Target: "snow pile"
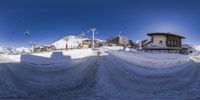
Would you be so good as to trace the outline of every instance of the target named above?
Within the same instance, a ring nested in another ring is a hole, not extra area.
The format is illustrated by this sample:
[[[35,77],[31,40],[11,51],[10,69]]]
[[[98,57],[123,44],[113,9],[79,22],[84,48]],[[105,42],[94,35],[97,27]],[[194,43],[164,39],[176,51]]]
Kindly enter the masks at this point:
[[[196,62],[200,62],[200,51],[197,51],[196,49],[192,51],[194,52],[193,53],[189,55],[192,60]]]
[[[7,62],[20,62],[21,55],[11,55],[3,54],[1,55],[0,56],[2,57],[6,59],[6,58],[9,59],[11,60]]]
[[[64,50],[59,52],[62,52],[64,56],[70,56],[72,60],[73,59],[84,58],[84,57],[93,56],[94,54],[93,50],[91,49],[74,49],[70,50]],[[44,57],[50,58],[53,52],[44,52],[42,53],[36,53],[32,54],[32,55]]]
[[[125,52],[120,52],[122,53],[117,52],[113,52],[115,56],[122,58],[126,61],[133,63],[139,66],[154,68],[167,68],[172,67],[183,64],[187,63],[189,60],[190,62],[190,60],[189,56],[180,54],[176,54],[162,53],[154,53],[138,52],[133,53]]]
[[[115,50],[113,51],[118,50],[123,50],[123,47],[121,46],[105,46],[101,47],[101,49],[108,50]]]
[[[105,56],[109,55],[107,51],[109,51],[102,48],[96,48],[98,49],[93,49],[94,53],[99,56]]]
[[[50,52],[36,53],[32,54],[16,55],[4,55],[2,56],[16,62],[21,62],[37,65],[53,65],[57,64],[70,63],[72,59],[76,59],[81,58],[92,56],[96,56],[96,53],[91,49],[76,49],[72,50],[68,50],[60,51]]]
[[[193,48],[198,51],[200,51],[200,45],[194,45]]]
[[[68,64],[71,63],[71,57],[69,56],[64,56],[62,52],[52,52],[50,57],[45,57],[41,55],[42,56],[36,55],[21,55],[20,61],[26,63],[37,65],[52,65],[59,64],[59,65],[64,63]]]
[[[190,57],[193,61],[197,62],[200,62],[200,45],[193,45],[193,50],[191,51],[193,51],[191,55],[190,53]]]
[[[131,48],[125,48],[125,51],[132,52],[139,52],[135,49]]]
[[[16,47],[16,51],[20,53],[26,53],[30,52],[29,48],[21,47],[17,48]]]
[[[72,58],[70,59],[75,59],[87,57],[92,56],[96,56],[96,53],[91,49],[76,49],[72,50],[68,50],[64,51],[63,52],[64,55],[68,55]]]
[[[124,51],[124,48],[121,46],[105,46],[98,48],[102,51]],[[135,49],[131,48],[125,48],[125,51],[130,52],[139,52]]]
[[[193,61],[198,62],[200,63],[200,55],[192,55],[194,56],[190,56],[190,57]]]

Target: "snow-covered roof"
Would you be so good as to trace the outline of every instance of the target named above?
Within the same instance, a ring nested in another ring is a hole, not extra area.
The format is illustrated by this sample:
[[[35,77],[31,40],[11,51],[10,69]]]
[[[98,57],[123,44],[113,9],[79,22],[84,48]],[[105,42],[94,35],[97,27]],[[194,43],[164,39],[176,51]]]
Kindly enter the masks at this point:
[[[146,34],[149,36],[158,35],[167,35],[179,37],[183,39],[185,39],[185,37],[172,33],[168,32],[167,33],[165,32],[154,32]]]

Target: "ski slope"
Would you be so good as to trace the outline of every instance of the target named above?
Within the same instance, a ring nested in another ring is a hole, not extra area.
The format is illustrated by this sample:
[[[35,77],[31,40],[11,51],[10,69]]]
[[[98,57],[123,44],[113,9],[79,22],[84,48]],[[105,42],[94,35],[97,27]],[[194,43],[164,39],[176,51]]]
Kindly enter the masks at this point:
[[[191,56],[178,54],[161,54],[157,53],[131,52],[126,52],[121,50],[121,48],[117,49],[103,47],[96,51],[90,50],[86,50],[89,54],[81,57],[82,51],[77,52],[76,59],[71,59],[71,63],[61,63],[49,66],[40,64],[36,65],[37,62],[32,63],[28,63],[13,61],[12,57],[4,56],[0,55],[0,99],[20,99],[28,100],[26,99],[43,100],[199,100],[200,98],[200,63],[192,60]],[[102,56],[89,55],[90,53],[93,54],[98,51],[102,52]],[[42,55],[48,57],[49,54],[36,54],[40,56]],[[73,53],[68,52],[68,56],[73,56]],[[63,55],[67,55],[67,51],[63,51]]]

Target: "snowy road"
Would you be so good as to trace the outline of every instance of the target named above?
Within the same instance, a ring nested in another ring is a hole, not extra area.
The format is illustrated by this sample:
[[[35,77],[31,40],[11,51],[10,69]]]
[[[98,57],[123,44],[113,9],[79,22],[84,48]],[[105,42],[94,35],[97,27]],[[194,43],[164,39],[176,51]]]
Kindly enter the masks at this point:
[[[181,60],[177,59],[176,56],[169,56],[173,63],[169,60],[170,61],[163,60],[164,58],[154,55],[153,57],[151,56],[145,55],[145,57],[138,60],[140,58],[140,54],[136,53],[135,54],[127,52],[111,51],[110,50],[109,55],[101,56],[95,56],[89,57],[73,60],[71,64],[59,65],[49,67],[39,66],[34,65],[21,62],[21,63],[12,62],[7,59],[0,59],[1,62],[0,67],[0,99],[4,100],[7,99],[20,99],[28,100],[26,99],[47,100],[114,100],[161,100],[200,100],[200,64],[195,62],[191,60],[187,60],[185,56],[180,56]],[[145,58],[152,57],[150,63],[148,59],[144,59]],[[175,66],[169,66],[170,64]]]

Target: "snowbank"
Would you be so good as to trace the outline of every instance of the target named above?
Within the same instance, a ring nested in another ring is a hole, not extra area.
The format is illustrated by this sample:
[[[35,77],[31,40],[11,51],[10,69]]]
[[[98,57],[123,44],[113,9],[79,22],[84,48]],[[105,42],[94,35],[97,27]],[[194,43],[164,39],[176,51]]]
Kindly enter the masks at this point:
[[[2,56],[11,60],[15,62],[21,62],[37,65],[53,65],[57,64],[70,63],[72,59],[84,58],[85,57],[94,56],[97,54],[91,49],[77,49],[75,50],[76,49],[72,50],[58,51],[53,52],[49,52],[37,53],[32,54],[16,55],[2,55]]]
[[[59,64],[65,64],[63,63],[68,64],[72,63],[71,62],[71,57],[69,56],[64,56],[62,52],[52,52],[51,56],[50,57],[46,57],[33,55],[21,55],[20,62],[21,62],[37,65],[53,65],[57,64],[61,65]]]
[[[72,60],[73,59],[84,58],[84,57],[93,56],[95,54],[92,49],[71,49],[73,50],[69,50],[55,51],[58,52],[62,52],[64,56],[70,56]],[[50,58],[53,52],[44,52],[42,53],[36,53],[32,54],[32,55],[44,57]]]
[[[17,48],[16,47],[16,51],[20,53],[22,53],[26,52],[26,53],[30,52],[29,48],[21,47]]]
[[[75,59],[87,57],[92,56],[96,56],[96,53],[91,49],[76,49],[72,50],[69,50],[63,51],[64,56],[65,55],[67,55],[71,56],[71,59]]]
[[[194,45],[193,48],[198,51],[200,51],[200,45]]]
[[[6,58],[9,59],[11,60],[6,62],[20,62],[21,55],[13,55],[1,54],[0,56],[6,59]]]
[[[193,48],[192,52],[193,51],[189,56],[191,57],[189,58],[196,62],[200,62],[200,45],[194,45]]]
[[[196,62],[199,62],[200,64],[200,55],[196,56],[191,56],[191,59]]]
[[[102,47],[101,48],[101,49],[108,50],[123,50],[123,47],[121,46],[104,46]]]
[[[132,52],[134,53],[126,52],[113,52],[111,53],[118,57],[123,58],[123,60],[128,61],[128,62],[133,63],[137,65],[149,68],[167,68],[183,64],[187,63],[189,60],[190,62],[190,60],[189,56],[180,54],[161,53],[154,53],[138,52]]]
[[[131,48],[125,48],[125,51],[132,52],[139,52],[135,49]]]

